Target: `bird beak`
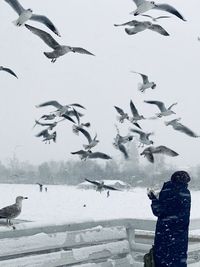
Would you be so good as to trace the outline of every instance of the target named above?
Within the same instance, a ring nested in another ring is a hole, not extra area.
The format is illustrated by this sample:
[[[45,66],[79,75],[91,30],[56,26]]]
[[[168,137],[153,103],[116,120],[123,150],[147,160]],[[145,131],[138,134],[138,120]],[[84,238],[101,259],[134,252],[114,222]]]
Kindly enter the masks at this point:
[[[24,197],[23,199],[28,199],[28,197]]]

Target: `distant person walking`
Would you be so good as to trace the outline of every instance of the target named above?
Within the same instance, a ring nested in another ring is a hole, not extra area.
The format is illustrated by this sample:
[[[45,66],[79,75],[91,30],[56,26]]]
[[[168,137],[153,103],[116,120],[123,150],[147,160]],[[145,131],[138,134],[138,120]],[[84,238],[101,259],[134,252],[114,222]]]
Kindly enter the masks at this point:
[[[191,180],[189,174],[184,171],[177,171],[171,176],[171,180],[165,183],[164,184],[158,198],[157,198],[152,190],[148,191],[148,196],[152,201],[151,207],[154,215],[158,218],[156,228],[153,251],[153,256],[155,264],[155,267],[187,267],[188,234],[188,232],[190,217],[191,197],[190,192],[188,189],[188,184]]]
[[[43,184],[37,183],[39,186],[39,191],[42,192],[43,190]]]
[[[49,191],[48,190],[47,186],[46,188],[45,186],[45,192]]]

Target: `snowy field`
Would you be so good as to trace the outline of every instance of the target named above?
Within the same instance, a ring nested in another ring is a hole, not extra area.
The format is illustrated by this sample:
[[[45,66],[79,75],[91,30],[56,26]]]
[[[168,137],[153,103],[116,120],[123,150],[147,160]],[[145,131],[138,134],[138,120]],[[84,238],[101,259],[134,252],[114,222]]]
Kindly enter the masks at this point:
[[[39,192],[39,185],[32,185],[0,184],[0,208],[14,203],[16,196],[20,195],[28,197],[28,200],[24,200],[22,211],[18,218],[24,220],[28,220],[38,222],[58,223],[63,222],[82,222],[88,220],[93,220],[123,218],[157,219],[152,214],[150,206],[150,201],[146,195],[146,189],[142,188],[136,188],[131,191],[115,192],[110,192],[110,197],[106,198],[106,191],[100,193],[93,190],[81,190],[71,186],[55,186],[57,185],[48,186],[48,192]],[[191,218],[200,218],[200,212],[199,208],[200,198],[200,191],[192,191],[192,203]]]

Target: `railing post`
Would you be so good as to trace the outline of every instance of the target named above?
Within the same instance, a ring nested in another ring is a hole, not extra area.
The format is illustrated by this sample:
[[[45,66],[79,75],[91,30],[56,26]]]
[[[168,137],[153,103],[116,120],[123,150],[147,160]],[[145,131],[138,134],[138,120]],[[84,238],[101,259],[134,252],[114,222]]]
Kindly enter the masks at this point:
[[[129,244],[131,252],[133,252],[135,245],[135,229],[133,225],[130,225],[126,226],[126,228],[127,237]]]

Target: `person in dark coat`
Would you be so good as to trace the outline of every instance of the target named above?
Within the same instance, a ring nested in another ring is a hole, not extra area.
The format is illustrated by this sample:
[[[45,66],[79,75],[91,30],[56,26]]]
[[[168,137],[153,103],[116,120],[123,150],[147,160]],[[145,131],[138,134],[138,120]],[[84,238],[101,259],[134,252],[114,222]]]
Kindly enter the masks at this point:
[[[148,195],[152,202],[151,206],[153,214],[158,217],[156,227],[153,251],[154,259],[155,263],[155,267],[187,267],[188,234],[188,232],[190,217],[191,197],[190,192],[188,189],[188,184],[190,180],[190,177],[188,173],[184,171],[177,171],[172,175],[171,180],[165,183],[164,184],[158,198],[155,195],[153,191],[149,191]]]

